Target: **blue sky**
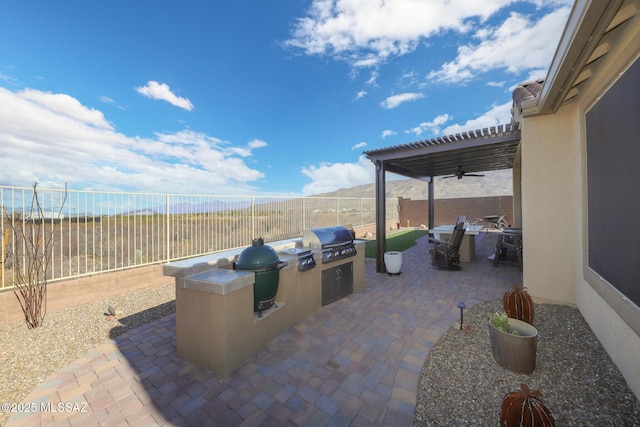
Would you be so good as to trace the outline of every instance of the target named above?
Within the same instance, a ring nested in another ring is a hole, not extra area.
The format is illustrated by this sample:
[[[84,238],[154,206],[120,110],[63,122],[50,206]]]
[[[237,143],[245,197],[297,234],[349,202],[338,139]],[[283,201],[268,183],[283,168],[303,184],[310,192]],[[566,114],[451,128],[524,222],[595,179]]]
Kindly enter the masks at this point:
[[[36,182],[43,188],[58,188],[67,183],[70,189],[171,193],[311,195],[374,182],[374,168],[361,152],[504,123],[510,120],[511,92],[518,83],[545,77],[573,2],[564,0],[277,0],[207,1],[203,0],[63,1],[4,0],[0,5],[0,185],[30,186]]]

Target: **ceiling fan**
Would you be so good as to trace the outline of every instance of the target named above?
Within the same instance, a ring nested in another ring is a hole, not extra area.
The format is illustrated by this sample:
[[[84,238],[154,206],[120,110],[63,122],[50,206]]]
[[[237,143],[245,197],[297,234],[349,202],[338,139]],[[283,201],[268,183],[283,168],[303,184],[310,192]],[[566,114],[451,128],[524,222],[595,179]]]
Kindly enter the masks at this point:
[[[453,175],[447,176],[442,177],[442,179],[457,177],[457,179],[461,179],[464,177],[472,176],[477,177],[482,177],[485,175],[481,174],[468,174],[463,170],[462,169],[462,165],[459,165]]]

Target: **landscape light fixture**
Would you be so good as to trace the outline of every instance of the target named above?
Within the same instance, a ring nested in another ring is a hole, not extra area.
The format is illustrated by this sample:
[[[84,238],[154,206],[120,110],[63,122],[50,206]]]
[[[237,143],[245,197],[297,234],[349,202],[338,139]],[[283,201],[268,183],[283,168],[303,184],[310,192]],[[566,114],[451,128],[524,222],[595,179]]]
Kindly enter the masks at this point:
[[[462,301],[460,301],[457,305],[458,308],[460,308],[460,330],[464,329],[463,328],[463,311],[466,307],[465,303]]]

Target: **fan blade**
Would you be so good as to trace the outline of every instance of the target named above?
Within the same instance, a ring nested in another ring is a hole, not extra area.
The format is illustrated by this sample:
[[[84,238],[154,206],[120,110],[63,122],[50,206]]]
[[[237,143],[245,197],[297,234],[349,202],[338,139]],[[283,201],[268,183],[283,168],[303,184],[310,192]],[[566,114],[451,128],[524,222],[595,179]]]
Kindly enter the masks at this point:
[[[482,177],[486,176],[483,174],[464,174],[464,176]]]

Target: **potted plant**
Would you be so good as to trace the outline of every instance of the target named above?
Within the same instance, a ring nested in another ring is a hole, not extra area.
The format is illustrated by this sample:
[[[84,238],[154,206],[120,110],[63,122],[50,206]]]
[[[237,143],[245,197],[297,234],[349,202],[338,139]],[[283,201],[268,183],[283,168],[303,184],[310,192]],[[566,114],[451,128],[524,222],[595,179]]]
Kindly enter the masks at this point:
[[[489,329],[491,340],[493,356],[497,363],[504,367],[517,373],[529,374],[535,370],[538,333],[537,329],[526,322],[508,317],[506,313],[496,313],[491,316],[489,323]]]

